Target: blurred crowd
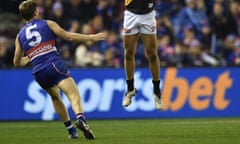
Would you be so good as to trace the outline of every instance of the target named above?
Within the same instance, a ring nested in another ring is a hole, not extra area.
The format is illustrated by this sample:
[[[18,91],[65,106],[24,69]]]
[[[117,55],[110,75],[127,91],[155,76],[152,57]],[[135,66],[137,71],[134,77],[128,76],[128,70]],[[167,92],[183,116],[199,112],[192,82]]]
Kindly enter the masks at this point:
[[[240,65],[240,1],[236,0],[156,0],[156,10],[158,51],[162,66],[193,67],[210,66],[214,67],[219,66],[236,66]],[[94,43],[90,41],[82,43],[70,43],[57,38],[57,45],[60,54],[70,67],[110,67],[117,68],[123,66],[123,49],[121,32],[122,28],[124,5],[124,0],[36,0],[38,4],[38,8],[40,12],[40,18],[49,19],[56,21],[61,26],[68,31],[86,34],[94,33],[104,31],[108,33],[107,40]],[[0,7],[0,68],[9,68],[13,67],[12,61],[14,52],[14,43],[15,37],[21,27],[24,24],[18,13],[17,6],[20,1],[11,0],[3,2]],[[136,62],[136,66],[147,66],[148,64],[145,57],[143,45],[140,41],[137,47]]]

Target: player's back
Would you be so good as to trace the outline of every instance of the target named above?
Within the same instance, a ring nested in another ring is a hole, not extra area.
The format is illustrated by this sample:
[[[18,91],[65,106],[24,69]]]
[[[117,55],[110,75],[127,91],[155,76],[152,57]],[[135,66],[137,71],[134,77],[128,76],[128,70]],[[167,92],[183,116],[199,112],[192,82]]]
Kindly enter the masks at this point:
[[[31,21],[24,25],[24,26],[21,30],[18,35],[19,42],[25,53],[30,59],[33,67],[33,73],[45,68],[46,67],[50,64],[55,61],[61,60],[61,57],[58,55],[55,43],[56,36],[48,26],[46,21],[44,20],[40,20],[36,19]]]

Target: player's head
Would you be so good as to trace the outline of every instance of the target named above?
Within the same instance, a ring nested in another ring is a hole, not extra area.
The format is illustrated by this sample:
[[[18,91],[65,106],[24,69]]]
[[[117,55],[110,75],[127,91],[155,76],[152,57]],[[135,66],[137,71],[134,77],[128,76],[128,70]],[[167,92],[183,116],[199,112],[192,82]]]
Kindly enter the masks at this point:
[[[19,11],[21,15],[24,19],[28,21],[29,20],[30,20],[35,17],[38,13],[37,9],[37,5],[35,1],[33,0],[25,0],[27,1],[22,1],[24,2],[20,3],[19,7]]]

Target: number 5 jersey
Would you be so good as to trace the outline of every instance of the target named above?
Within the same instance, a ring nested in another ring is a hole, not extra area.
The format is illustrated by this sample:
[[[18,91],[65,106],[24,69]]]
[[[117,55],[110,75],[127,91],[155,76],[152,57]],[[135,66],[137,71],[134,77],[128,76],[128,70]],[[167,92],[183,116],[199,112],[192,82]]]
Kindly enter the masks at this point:
[[[18,35],[18,39],[20,43],[21,47],[24,51],[26,56],[28,56],[31,61],[31,63],[33,67],[33,73],[37,72],[43,69],[53,62],[56,61],[62,61],[61,57],[60,56],[57,51],[55,43],[56,43],[56,36],[48,26],[46,21],[44,20],[35,19],[25,24],[23,28],[20,31]]]

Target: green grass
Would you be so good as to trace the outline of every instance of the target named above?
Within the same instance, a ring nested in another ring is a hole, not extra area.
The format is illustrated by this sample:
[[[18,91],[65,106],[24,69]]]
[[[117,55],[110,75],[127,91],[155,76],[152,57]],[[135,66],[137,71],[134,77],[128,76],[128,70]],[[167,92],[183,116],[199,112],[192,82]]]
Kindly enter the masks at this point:
[[[0,144],[240,144],[240,118],[223,118],[221,119],[214,118],[210,119],[155,119],[133,120],[100,120],[88,121],[95,133],[96,139],[94,140],[86,140],[79,131],[80,138],[76,140],[71,140],[67,138],[67,132],[60,121],[30,122],[0,122]]]

